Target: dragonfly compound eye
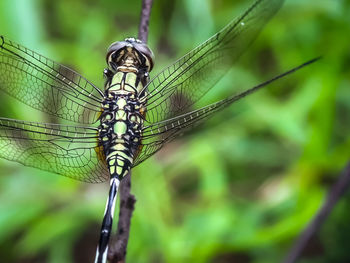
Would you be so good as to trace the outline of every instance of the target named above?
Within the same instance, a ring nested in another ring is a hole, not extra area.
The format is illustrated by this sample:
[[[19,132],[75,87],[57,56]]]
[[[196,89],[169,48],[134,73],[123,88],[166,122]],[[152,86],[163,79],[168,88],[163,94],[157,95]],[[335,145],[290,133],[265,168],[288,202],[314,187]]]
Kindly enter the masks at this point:
[[[132,38],[128,38],[123,41],[114,42],[107,50],[106,62],[112,69],[116,70],[118,66],[124,65],[127,66],[130,61],[130,59],[138,64],[139,68],[146,68],[148,72],[152,70],[154,63],[154,57],[153,53],[146,44],[137,39]]]

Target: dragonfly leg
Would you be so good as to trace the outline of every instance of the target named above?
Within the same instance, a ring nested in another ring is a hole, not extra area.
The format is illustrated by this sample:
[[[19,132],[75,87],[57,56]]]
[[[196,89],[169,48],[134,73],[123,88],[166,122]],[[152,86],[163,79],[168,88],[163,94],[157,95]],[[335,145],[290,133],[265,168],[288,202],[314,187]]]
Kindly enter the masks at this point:
[[[110,186],[109,195],[107,200],[106,207],[102,224],[99,243],[97,249],[95,260],[95,263],[105,263],[107,259],[108,245],[109,240],[111,232],[115,206],[118,189],[120,182],[116,177],[112,177],[110,181]]]

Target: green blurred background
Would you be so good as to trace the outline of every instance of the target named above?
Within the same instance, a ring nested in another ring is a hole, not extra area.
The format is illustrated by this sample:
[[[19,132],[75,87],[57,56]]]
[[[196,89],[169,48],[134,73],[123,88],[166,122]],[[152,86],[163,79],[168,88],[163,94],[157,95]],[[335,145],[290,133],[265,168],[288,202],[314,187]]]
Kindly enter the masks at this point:
[[[159,153],[133,170],[132,179],[132,192],[136,195],[137,201],[132,223],[126,262],[171,262],[260,263],[281,262],[295,240],[322,204],[329,188],[336,180],[350,156],[350,1],[324,0],[315,1],[289,0],[265,28],[259,37],[234,68],[204,99],[208,103],[230,95],[230,83],[236,83],[248,88],[309,59],[322,55],[322,60],[275,83],[225,110],[186,136],[170,144]],[[108,190],[108,184],[88,184],[20,165],[0,159],[0,262],[48,262],[52,263],[93,262],[101,222]],[[97,85],[103,86],[102,71],[105,66],[105,51],[111,42],[137,35],[141,1],[103,0],[0,0],[0,33],[21,44],[75,69]],[[211,36],[252,3],[244,0],[179,0],[175,1],[155,0],[150,21],[149,44],[156,56],[155,73]],[[338,204],[329,218],[307,247],[300,262],[350,262],[350,208],[350,194],[347,194]],[[0,104],[1,116],[38,121],[41,114],[34,113],[28,116],[28,107],[6,98]]]

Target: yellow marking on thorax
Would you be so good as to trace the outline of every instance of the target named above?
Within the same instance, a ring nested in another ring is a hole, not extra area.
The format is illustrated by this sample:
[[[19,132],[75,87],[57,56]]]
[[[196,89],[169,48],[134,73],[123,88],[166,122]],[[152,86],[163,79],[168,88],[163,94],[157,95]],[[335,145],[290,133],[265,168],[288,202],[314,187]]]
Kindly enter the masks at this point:
[[[125,86],[125,90],[132,92],[135,92],[135,87],[137,76],[134,72],[129,72],[127,73],[126,74],[125,81],[126,85]]]
[[[131,72],[138,73],[138,69],[132,66],[120,66],[116,69],[119,71],[124,73],[125,72]]]
[[[124,74],[121,72],[117,72],[113,77],[111,82],[110,85],[109,91],[117,91],[121,89],[125,89],[123,87],[124,83],[123,80]]]

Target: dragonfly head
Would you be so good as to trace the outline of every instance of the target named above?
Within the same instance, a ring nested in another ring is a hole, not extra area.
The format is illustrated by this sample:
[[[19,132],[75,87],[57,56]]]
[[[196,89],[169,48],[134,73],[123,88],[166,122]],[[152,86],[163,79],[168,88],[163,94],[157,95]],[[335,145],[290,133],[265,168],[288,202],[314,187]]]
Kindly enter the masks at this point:
[[[149,73],[152,69],[154,64],[154,57],[153,53],[146,44],[139,40],[134,38],[127,38],[123,41],[114,42],[108,49],[106,58],[107,64],[112,68],[110,69],[116,70],[118,66],[127,65],[125,66],[135,65],[139,67],[144,67]]]

